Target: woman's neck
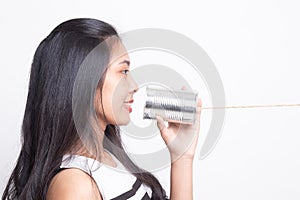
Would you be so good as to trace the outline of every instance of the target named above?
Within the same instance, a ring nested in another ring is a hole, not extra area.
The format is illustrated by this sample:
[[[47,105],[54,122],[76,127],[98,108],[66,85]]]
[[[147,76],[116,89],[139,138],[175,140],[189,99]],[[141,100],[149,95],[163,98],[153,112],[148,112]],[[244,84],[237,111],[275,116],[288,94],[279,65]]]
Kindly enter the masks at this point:
[[[108,165],[112,167],[117,167],[117,163],[116,162],[113,158],[109,151],[103,148],[100,149],[100,151],[97,156],[92,153],[91,153],[85,148],[83,148],[81,149],[75,153],[72,154],[74,154],[91,158],[100,162],[104,164]]]

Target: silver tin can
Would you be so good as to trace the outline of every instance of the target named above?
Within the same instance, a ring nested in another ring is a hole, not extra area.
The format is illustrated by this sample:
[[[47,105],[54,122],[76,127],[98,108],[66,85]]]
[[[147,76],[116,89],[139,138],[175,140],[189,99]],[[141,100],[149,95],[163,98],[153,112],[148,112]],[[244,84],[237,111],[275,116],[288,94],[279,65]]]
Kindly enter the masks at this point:
[[[143,119],[156,119],[156,115],[161,116],[165,121],[186,124],[193,124],[195,120],[196,113],[197,107],[197,98],[198,94],[190,91],[178,90],[160,89],[147,86],[146,91],[146,102],[144,108]]]

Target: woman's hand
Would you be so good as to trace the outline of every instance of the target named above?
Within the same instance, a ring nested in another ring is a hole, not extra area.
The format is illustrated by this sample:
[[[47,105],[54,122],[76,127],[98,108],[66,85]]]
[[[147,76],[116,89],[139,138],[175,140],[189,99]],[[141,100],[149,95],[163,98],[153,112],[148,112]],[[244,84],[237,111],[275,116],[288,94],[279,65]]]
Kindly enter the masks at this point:
[[[161,135],[169,150],[172,161],[172,163],[178,159],[183,160],[187,159],[192,161],[194,157],[198,139],[199,135],[200,125],[200,118],[202,102],[199,97],[197,104],[197,108],[196,117],[195,121],[193,125],[168,122],[168,126],[165,126],[163,119],[159,116],[157,116],[157,125],[161,133]]]

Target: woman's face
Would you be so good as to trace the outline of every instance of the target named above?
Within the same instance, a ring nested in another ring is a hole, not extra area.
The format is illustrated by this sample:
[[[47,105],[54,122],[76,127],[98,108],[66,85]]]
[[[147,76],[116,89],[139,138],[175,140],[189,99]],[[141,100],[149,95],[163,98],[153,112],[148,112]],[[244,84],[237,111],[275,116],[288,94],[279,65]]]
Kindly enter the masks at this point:
[[[132,110],[131,105],[133,102],[133,94],[139,89],[136,83],[133,79],[129,71],[130,69],[130,60],[128,55],[123,45],[118,44],[113,50],[111,57],[109,66],[108,66],[103,85],[102,94],[102,99],[103,109],[100,103],[96,104],[96,110],[99,117],[100,115],[100,124],[103,131],[107,124],[122,125],[127,125],[130,121],[130,114]],[[98,102],[100,101],[101,95],[96,96]],[[103,117],[105,113],[105,118]],[[104,120],[106,117],[106,121]]]

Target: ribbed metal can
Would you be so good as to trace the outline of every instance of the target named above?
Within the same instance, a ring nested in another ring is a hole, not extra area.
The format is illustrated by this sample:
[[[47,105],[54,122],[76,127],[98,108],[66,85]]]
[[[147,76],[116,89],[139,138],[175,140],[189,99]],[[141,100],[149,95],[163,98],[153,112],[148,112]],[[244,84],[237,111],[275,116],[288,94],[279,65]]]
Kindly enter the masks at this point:
[[[147,86],[146,91],[146,102],[144,106],[143,119],[156,119],[156,115],[161,116],[165,121],[186,124],[194,124],[197,108],[197,98],[198,94],[194,92],[182,90],[176,90],[156,88]]]

